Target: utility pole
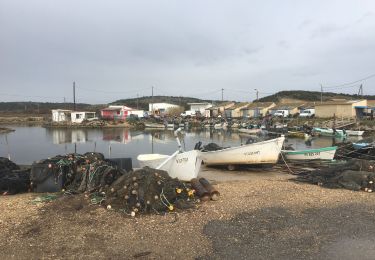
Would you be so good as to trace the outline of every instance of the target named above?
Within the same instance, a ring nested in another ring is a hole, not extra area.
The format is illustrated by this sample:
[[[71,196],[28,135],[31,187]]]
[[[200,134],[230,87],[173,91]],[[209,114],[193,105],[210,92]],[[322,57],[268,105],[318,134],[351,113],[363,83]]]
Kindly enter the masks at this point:
[[[139,94],[137,92],[137,111],[139,108]]]
[[[321,86],[321,103],[323,103],[323,88],[322,84],[320,84]]]
[[[153,105],[154,101],[153,100],[153,94],[154,86],[152,86],[152,98],[151,103],[152,101],[151,106],[151,113],[154,114]]]
[[[73,99],[74,107],[74,111],[76,111],[76,106],[75,91],[75,82],[73,82]]]
[[[223,100],[223,95],[224,89],[223,88],[221,89],[222,95],[222,102]]]
[[[256,100],[257,102],[259,97],[259,93],[258,89],[254,89],[256,92]]]
[[[358,91],[358,95],[362,97],[363,95],[363,85],[361,84]]]

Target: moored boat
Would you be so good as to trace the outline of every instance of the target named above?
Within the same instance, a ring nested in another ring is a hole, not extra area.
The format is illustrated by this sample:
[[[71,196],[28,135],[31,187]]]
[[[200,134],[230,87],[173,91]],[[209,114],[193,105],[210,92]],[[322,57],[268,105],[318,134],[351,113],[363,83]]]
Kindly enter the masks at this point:
[[[243,133],[252,134],[257,134],[263,131],[261,130],[263,129],[257,128],[239,128],[238,131]]]
[[[346,130],[346,134],[349,136],[362,136],[364,133],[364,131],[358,130]]]
[[[165,129],[165,125],[164,124],[154,123],[145,123],[145,127],[148,128],[154,128],[161,129]]]
[[[333,160],[334,157],[337,149],[336,145],[332,147],[328,147],[312,149],[300,150],[283,150],[282,153],[288,161],[289,160]]]
[[[266,164],[273,164],[277,162],[283,143],[285,138],[283,136],[281,137],[269,140],[235,147],[227,148],[219,150],[214,151],[200,152],[200,156],[205,165],[243,165]]]
[[[363,143],[353,143],[353,148],[356,150],[360,150],[360,149],[372,146],[372,143],[369,143],[365,142]]]
[[[299,131],[288,131],[287,134],[288,137],[301,138],[307,138],[309,135],[303,132]]]
[[[339,137],[345,137],[347,134],[345,130],[334,129],[326,128],[313,128],[313,132],[319,134],[317,135],[325,136],[329,136],[334,137],[332,136]]]

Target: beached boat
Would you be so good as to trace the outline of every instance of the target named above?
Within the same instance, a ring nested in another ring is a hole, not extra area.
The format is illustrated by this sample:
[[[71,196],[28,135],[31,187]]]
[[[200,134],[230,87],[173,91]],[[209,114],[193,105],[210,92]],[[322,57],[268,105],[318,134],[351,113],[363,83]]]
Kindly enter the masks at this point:
[[[350,136],[362,136],[364,133],[364,131],[358,130],[345,130],[347,135]]]
[[[155,128],[160,129],[164,129],[167,127],[163,124],[155,123],[145,123],[145,128]]]
[[[177,178],[184,181],[189,181],[192,179],[197,177],[199,172],[202,160],[199,157],[200,153],[196,150],[191,150],[193,151],[181,152],[178,151],[171,155],[153,154],[142,154],[137,157],[137,159],[141,167],[149,166],[148,167],[167,171],[169,175],[173,178]]]
[[[137,159],[139,163],[140,167],[145,167],[147,166],[151,168],[156,168],[161,164],[167,159],[171,156],[170,155],[158,154],[140,154],[142,155],[138,155]]]
[[[238,131],[242,133],[253,134],[257,134],[263,131],[261,130],[263,129],[258,128],[239,128]]]
[[[290,150],[292,151],[287,150],[283,150],[282,152],[286,159],[289,160],[306,160],[304,161],[313,160],[333,160],[334,156],[338,147],[334,146],[332,147],[328,147],[312,149],[300,150]]]
[[[200,152],[200,156],[205,165],[226,165],[230,166],[239,165],[267,164],[273,164],[277,162],[283,143],[285,138],[283,136],[278,138],[260,142],[250,144],[213,151]]]
[[[329,136],[334,137],[332,136],[339,137],[345,137],[347,135],[346,132],[347,131],[337,129],[334,131],[333,129],[327,128],[313,128],[313,132],[319,134],[317,135],[325,136]]]

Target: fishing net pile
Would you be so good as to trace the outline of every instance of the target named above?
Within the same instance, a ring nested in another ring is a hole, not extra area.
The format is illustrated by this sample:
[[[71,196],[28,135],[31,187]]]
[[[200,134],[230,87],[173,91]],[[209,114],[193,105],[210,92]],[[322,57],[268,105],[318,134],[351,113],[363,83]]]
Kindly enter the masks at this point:
[[[215,151],[225,149],[229,147],[222,147],[215,143],[209,143],[206,145],[202,146],[202,142],[198,141],[200,142],[196,143],[194,148],[195,150],[199,150],[203,152],[211,151]]]
[[[294,181],[307,183],[314,184],[328,188],[342,188],[356,191],[363,190],[369,192],[375,191],[375,173],[374,169],[375,165],[375,161],[359,160],[354,159],[347,162],[346,164],[334,167],[329,167],[317,170],[311,171],[307,171],[299,174],[294,180]]]
[[[374,145],[365,146],[358,149],[355,149],[353,144],[351,143],[339,143],[341,144],[337,144],[338,148],[335,155],[335,159],[339,159],[346,160],[352,158],[362,159],[369,160],[375,160],[375,149]]]
[[[166,211],[173,211],[175,208],[184,209],[193,207],[195,202],[194,193],[189,184],[180,181],[176,178],[171,178],[166,171],[158,170],[147,167],[126,174],[117,179],[107,190],[103,199],[108,208],[118,209],[133,215],[141,213],[161,212]]]
[[[13,162],[6,158],[0,156],[0,194],[14,194],[28,191],[30,187],[30,174],[29,170],[21,170],[20,167]]]
[[[106,160],[101,153],[91,153],[79,154],[73,154],[61,155],[35,162],[32,166],[31,175],[32,186],[38,191],[56,191],[63,189],[71,193],[77,193],[98,191],[102,191],[119,177],[126,173],[125,171],[114,166],[110,160]],[[52,177],[52,185],[46,186],[46,182],[51,182]]]

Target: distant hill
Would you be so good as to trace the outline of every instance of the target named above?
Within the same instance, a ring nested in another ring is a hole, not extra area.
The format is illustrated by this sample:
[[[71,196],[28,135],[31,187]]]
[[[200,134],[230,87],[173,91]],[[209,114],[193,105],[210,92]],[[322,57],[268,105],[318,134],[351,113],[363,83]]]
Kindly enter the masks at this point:
[[[9,112],[13,113],[34,114],[50,114],[52,109],[73,109],[73,103],[60,103],[38,102],[0,102],[0,112],[5,113]],[[92,111],[96,111],[105,106],[101,105],[93,105],[81,103],[77,103],[76,106],[77,110]]]
[[[137,108],[138,107],[139,109],[148,110],[149,106],[149,103],[169,103],[181,106],[185,108],[185,109],[189,109],[188,103],[208,102],[212,102],[212,100],[201,99],[189,97],[175,96],[145,96],[145,97],[125,99],[120,99],[109,104],[112,105],[125,105],[133,108]]]
[[[292,91],[281,91],[275,94],[258,99],[261,102],[279,102],[287,100],[294,101],[307,101],[312,102],[321,100],[321,92],[315,91],[309,91],[296,90]],[[323,101],[335,99],[362,99],[375,100],[375,95],[363,95],[363,96],[340,93],[327,92],[323,92]]]

